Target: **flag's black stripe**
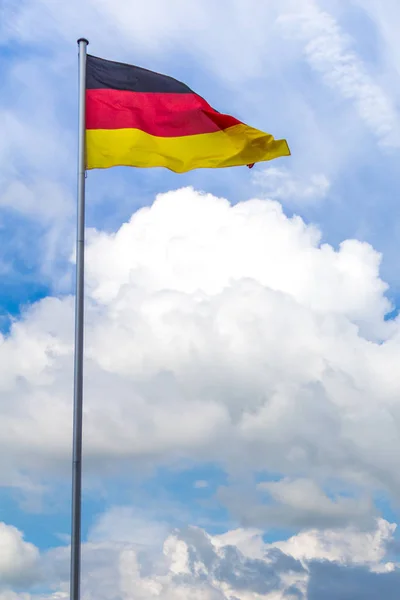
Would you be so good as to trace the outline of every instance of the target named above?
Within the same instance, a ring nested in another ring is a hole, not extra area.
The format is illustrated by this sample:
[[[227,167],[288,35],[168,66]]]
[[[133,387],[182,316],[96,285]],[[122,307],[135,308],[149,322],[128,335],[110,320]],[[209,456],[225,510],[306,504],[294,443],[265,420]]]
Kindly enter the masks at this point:
[[[115,62],[88,55],[87,60],[86,89],[110,89],[126,91],[170,93],[192,93],[192,90],[184,84],[168,76],[159,74],[142,68],[122,63]]]

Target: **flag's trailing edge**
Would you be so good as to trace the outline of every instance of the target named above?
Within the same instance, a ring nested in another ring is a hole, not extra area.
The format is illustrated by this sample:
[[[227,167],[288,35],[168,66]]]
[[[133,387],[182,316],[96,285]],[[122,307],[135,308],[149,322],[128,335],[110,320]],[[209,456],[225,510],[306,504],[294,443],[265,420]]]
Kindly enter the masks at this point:
[[[165,167],[175,172],[180,173],[199,168],[216,168],[245,165],[291,155],[286,140],[275,140],[273,136],[248,126],[233,117],[217,112],[201,97],[184,84],[170,77],[129,65],[110,61],[87,55],[86,93],[86,169],[105,168],[116,166],[152,167]]]

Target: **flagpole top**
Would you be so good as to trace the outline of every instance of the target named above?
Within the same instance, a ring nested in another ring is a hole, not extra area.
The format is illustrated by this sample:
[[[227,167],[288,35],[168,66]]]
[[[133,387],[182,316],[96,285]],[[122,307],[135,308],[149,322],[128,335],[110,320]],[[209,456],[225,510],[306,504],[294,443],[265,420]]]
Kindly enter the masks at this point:
[[[82,37],[77,40],[78,45],[82,42],[83,42],[87,45],[89,45],[89,41],[86,38]]]

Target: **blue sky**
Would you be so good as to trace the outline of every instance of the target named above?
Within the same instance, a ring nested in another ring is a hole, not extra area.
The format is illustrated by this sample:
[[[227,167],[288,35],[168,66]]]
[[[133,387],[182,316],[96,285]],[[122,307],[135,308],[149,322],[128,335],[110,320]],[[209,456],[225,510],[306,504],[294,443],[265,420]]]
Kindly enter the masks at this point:
[[[0,600],[51,600],[68,598],[73,338],[73,292],[76,185],[77,37],[88,36],[90,53],[167,73],[182,80],[218,109],[288,141],[293,156],[253,167],[176,174],[159,169],[90,171],[87,180],[87,335],[86,339],[83,587],[88,600],[129,600],[144,595],[281,600],[327,598],[331,579],[337,581],[335,600],[365,598],[368,590],[394,598],[400,575],[396,526],[399,517],[400,385],[396,374],[400,354],[398,238],[399,225],[400,81],[397,37],[400,10],[395,1],[282,0],[263,3],[256,0],[182,1],[72,0],[64,6],[48,0],[5,1],[0,9],[0,269],[3,284],[0,293]]]

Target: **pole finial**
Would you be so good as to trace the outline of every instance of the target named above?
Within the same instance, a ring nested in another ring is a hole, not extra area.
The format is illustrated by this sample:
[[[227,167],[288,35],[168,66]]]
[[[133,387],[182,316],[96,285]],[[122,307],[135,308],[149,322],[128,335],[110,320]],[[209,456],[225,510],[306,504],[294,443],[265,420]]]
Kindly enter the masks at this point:
[[[89,45],[89,42],[87,38],[82,37],[77,40],[78,45],[79,45],[81,41],[82,42],[86,43],[86,45]]]

